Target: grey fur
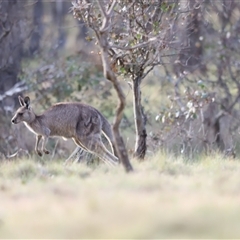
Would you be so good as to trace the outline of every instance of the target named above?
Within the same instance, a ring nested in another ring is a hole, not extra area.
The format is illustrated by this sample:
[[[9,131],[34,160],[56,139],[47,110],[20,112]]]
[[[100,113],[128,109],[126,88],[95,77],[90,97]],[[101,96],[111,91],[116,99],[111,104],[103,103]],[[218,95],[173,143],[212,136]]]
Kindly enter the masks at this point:
[[[73,140],[77,145],[87,151],[92,153],[108,163],[115,164],[118,162],[118,158],[108,151],[102,142],[101,133],[105,135],[109,142],[115,155],[116,153],[113,144],[113,136],[111,126],[105,117],[96,109],[86,104],[73,102],[67,103],[57,103],[40,115],[36,115],[30,105],[30,98],[28,97],[23,98],[19,96],[19,101],[21,106],[16,112],[11,121],[15,124],[22,122],[26,125],[26,127],[36,135],[36,139],[35,150],[39,156],[42,156],[42,152],[49,155],[49,151],[45,147],[49,137],[53,136],[57,136]],[[39,144],[41,139],[43,139],[42,147],[39,151]]]

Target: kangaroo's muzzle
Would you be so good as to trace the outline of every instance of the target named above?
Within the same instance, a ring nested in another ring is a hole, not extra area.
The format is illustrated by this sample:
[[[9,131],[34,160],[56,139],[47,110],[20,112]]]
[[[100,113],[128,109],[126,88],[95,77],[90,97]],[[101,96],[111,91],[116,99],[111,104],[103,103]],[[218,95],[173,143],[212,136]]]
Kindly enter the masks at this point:
[[[12,118],[11,120],[12,124],[16,124],[17,123],[15,118]]]

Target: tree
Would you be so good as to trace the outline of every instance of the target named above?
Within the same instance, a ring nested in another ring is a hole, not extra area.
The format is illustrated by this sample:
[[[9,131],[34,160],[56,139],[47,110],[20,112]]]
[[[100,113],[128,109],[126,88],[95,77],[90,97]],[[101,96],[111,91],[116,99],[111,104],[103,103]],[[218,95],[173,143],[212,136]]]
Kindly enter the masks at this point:
[[[82,20],[91,28],[95,31],[98,41],[101,50],[100,39],[104,31],[104,41],[101,45],[107,46],[101,51],[103,63],[106,58],[110,59],[107,66],[111,68],[111,72],[118,76],[122,75],[131,80],[131,85],[133,93],[134,116],[136,132],[135,156],[140,159],[144,159],[147,147],[146,141],[147,137],[146,124],[146,118],[141,101],[141,85],[142,81],[155,66],[163,63],[163,56],[174,54],[172,49],[174,37],[173,30],[179,15],[177,11],[177,2],[168,2],[156,0],[148,1],[134,1],[130,0],[118,1],[98,1],[98,5],[93,1],[86,1],[82,0],[73,5],[74,16]],[[110,14],[105,14],[108,10]]]
[[[21,1],[12,0],[8,1],[0,1],[0,94],[2,94],[8,90],[15,85],[18,79],[17,76],[20,69],[20,63],[22,55],[23,41],[26,37],[27,33],[26,27],[27,23],[26,15],[23,14],[23,7],[24,3]]]
[[[40,43],[43,32],[43,20],[42,22],[43,14],[43,10],[44,8],[42,0],[37,0],[34,5],[33,8],[33,23],[34,29],[30,39],[29,50],[31,54],[33,54],[39,51],[40,47]]]
[[[199,1],[195,0],[188,0],[181,4],[186,4],[183,8],[187,8],[187,12],[185,20],[183,20],[184,24],[182,33],[181,38],[181,44],[185,46],[183,48],[180,52],[179,56],[179,60],[175,66],[178,74],[180,74],[184,71],[193,71],[197,68],[203,71],[206,70],[204,66],[200,65],[203,52],[202,42],[201,41],[202,28],[203,18],[204,0]]]
[[[166,74],[173,84],[173,90],[170,99],[172,108],[159,114],[157,119],[161,120],[162,129],[160,142],[169,142],[167,135],[176,140],[173,144],[182,145],[179,150],[188,154],[187,148],[196,153],[204,149],[208,152],[217,148],[224,152],[225,154],[235,156],[234,145],[234,140],[239,123],[240,84],[238,79],[239,71],[240,48],[238,39],[240,26],[239,15],[238,10],[240,6],[238,1],[230,0],[223,0],[219,1],[184,1],[185,4],[183,10],[188,13],[186,18],[177,27],[187,34],[188,38],[187,44],[182,47],[186,50],[181,52],[176,63],[181,66],[181,71],[175,71],[176,75],[172,73],[172,66],[165,66]],[[171,131],[169,131],[169,125],[171,125]]]
[[[115,147],[117,150],[118,156],[120,160],[123,164],[127,172],[133,170],[129,160],[127,152],[123,139],[120,134],[119,130],[119,126],[123,115],[123,111],[125,106],[125,97],[123,91],[116,75],[112,68],[110,60],[108,55],[109,47],[108,37],[109,31],[111,24],[110,20],[117,2],[115,1],[110,4],[108,9],[105,8],[103,1],[98,0],[92,4],[85,2],[79,2],[73,5],[73,12],[75,17],[79,19],[83,19],[94,32],[96,36],[101,54],[104,75],[108,80],[112,82],[113,86],[117,93],[119,100],[119,104],[116,111],[116,115],[113,126],[114,139],[115,143]],[[94,7],[99,15],[97,18],[96,12],[92,15],[83,18],[82,14],[83,14],[82,10],[86,10],[86,14],[91,13],[88,11]],[[93,21],[90,20],[91,17]],[[98,5],[98,8],[95,6]]]
[[[6,142],[5,135],[10,136],[8,131],[4,126],[5,120],[6,122],[5,116],[14,109],[16,102],[14,96],[26,88],[19,82],[18,75],[20,69],[23,47],[23,42],[27,37],[29,33],[28,22],[28,7],[25,6],[25,2],[20,0],[13,0],[5,1],[1,0],[0,3],[0,96],[1,110],[0,108],[1,115],[0,120],[1,124],[1,138]],[[6,148],[2,151],[6,153]]]
[[[50,6],[52,11],[52,15],[53,21],[55,24],[57,28],[57,34],[58,32],[56,48],[62,48],[65,44],[66,40],[66,36],[67,34],[63,26],[64,22],[64,18],[65,18],[67,13],[70,6],[70,2],[61,0],[57,0],[57,1],[50,2]]]

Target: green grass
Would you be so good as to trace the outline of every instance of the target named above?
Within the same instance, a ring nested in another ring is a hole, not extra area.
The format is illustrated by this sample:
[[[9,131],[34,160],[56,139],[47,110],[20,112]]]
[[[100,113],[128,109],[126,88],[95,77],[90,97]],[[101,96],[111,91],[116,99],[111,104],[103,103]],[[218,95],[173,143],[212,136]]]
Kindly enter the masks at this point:
[[[0,163],[0,238],[99,238],[103,239],[110,238],[167,238],[240,238],[240,232],[239,224],[240,218],[240,162],[236,160],[225,159],[220,155],[216,154],[207,157],[203,157],[198,161],[193,163],[187,162],[182,159],[160,153],[144,162],[132,161],[135,169],[134,173],[126,174],[121,166],[114,168],[108,168],[104,163],[96,167],[89,167],[84,164],[74,164],[64,167],[61,161],[42,162],[40,163],[35,160],[19,160]]]

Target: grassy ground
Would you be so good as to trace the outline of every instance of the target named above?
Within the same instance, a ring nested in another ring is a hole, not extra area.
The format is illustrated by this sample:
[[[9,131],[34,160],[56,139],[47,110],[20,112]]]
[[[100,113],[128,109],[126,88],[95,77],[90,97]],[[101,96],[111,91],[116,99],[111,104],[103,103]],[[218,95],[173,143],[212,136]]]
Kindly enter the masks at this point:
[[[131,174],[126,174],[122,167],[111,169],[102,164],[95,168],[89,167],[84,164],[73,164],[65,168],[61,162],[49,162],[41,163],[34,160],[20,160],[0,163],[0,238],[119,238],[240,238],[240,230],[239,226],[240,216],[240,162],[236,160],[223,159],[220,155],[215,154],[209,157],[205,157],[194,163],[188,163],[184,160],[163,154],[159,154],[154,157],[142,163],[133,162],[135,172]]]

